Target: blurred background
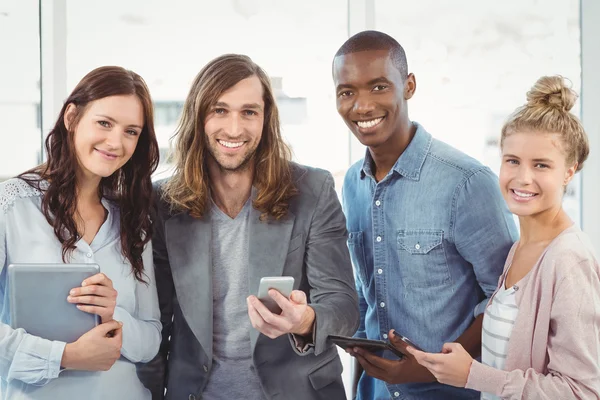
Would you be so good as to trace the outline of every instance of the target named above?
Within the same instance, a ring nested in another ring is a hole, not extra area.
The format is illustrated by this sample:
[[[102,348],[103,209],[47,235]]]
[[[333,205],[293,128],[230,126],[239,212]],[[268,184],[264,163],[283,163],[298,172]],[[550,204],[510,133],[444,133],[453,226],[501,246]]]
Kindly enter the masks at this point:
[[[418,91],[409,104],[411,118],[423,124],[435,137],[451,144],[499,172],[499,132],[505,118],[525,100],[525,93],[540,75],[560,74],[570,79],[575,90],[583,95],[572,111],[582,117],[592,143],[591,157],[583,173],[574,179],[565,197],[565,206],[574,221],[591,235],[596,247],[600,247],[600,190],[596,181],[600,168],[597,153],[600,149],[600,53],[600,4],[599,0],[343,0],[187,0],[100,0],[0,0],[0,180],[7,179],[43,161],[43,142],[69,92],[86,73],[100,65],[120,65],[144,76],[155,102],[155,122],[161,150],[161,164],[155,178],[168,175],[169,140],[174,131],[191,82],[205,63],[220,54],[235,52],[249,55],[270,74],[282,116],[283,132],[298,162],[327,169],[335,175],[338,192],[348,166],[363,157],[365,149],[353,138],[336,112],[331,70],[332,57],[348,36],[365,29],[377,29],[392,35],[405,47],[410,71],[416,75]]]

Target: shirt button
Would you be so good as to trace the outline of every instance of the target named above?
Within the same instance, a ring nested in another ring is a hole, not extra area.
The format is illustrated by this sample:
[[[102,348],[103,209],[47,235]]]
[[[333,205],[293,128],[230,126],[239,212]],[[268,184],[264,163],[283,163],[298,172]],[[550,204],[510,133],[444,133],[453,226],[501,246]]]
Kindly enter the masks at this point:
[[[383,338],[386,339],[388,338],[388,335],[387,334],[383,334]]]
[[[381,242],[382,239],[381,236],[377,236],[376,240],[377,242]]]
[[[205,365],[203,365],[203,368],[204,372],[208,372],[208,367]]]
[[[89,258],[92,258],[93,254],[90,252],[89,252],[85,255]]]
[[[382,274],[383,272],[383,268],[382,270],[381,268],[377,270],[378,274]]]
[[[381,205],[381,201],[378,200],[375,202],[376,206],[380,206]]]
[[[385,307],[385,303],[383,302],[381,302],[380,305],[383,309]]]
[[[415,245],[415,249],[418,250],[421,248],[420,244],[418,243]]]
[[[399,397],[400,395],[400,393],[399,392],[395,392],[394,395],[394,397]]]

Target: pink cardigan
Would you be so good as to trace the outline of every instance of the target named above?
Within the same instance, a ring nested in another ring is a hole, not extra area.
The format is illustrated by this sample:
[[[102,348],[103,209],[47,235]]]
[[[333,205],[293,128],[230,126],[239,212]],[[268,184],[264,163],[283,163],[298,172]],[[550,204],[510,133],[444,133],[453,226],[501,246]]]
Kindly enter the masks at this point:
[[[575,226],[571,226],[556,237],[545,250],[515,295],[519,310],[508,346],[508,353],[504,370],[494,369],[474,360],[471,366],[466,387],[480,391],[492,393],[505,399],[542,399],[555,400],[578,399],[600,399],[600,267],[587,236]],[[512,260],[518,241],[511,249],[506,262],[504,272],[499,281],[503,282],[506,271]]]

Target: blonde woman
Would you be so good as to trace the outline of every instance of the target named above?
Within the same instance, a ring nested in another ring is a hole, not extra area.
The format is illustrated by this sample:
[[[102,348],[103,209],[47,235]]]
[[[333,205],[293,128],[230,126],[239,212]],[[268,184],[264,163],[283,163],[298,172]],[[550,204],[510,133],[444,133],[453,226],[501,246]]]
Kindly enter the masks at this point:
[[[575,226],[561,206],[566,186],[577,172],[581,170],[589,152],[588,140],[580,121],[569,112],[578,97],[565,83],[562,77],[541,77],[527,95],[528,103],[517,109],[503,127],[501,140],[502,158],[500,186],[510,210],[520,218],[520,240],[514,244],[506,260],[504,272],[499,281],[499,286],[487,305],[483,323],[482,344],[482,363],[475,360],[457,343],[444,344],[441,354],[424,353],[408,346],[408,351],[442,383],[482,391],[482,399],[600,399],[600,267],[585,233]]]

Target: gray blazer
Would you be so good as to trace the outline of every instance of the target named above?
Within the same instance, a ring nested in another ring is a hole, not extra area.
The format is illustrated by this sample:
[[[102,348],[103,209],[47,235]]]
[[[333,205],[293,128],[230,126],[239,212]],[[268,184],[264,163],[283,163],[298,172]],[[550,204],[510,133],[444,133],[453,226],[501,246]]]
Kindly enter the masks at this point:
[[[290,200],[289,214],[283,220],[268,223],[259,221],[260,212],[252,210],[250,230],[248,294],[257,294],[260,279],[265,276],[294,276],[296,289],[303,290],[307,295],[316,315],[314,348],[303,354],[298,352],[290,335],[272,340],[251,328],[251,345],[254,365],[268,399],[303,400],[319,399],[334,400],[346,398],[341,378],[342,366],[335,346],[327,340],[327,335],[354,335],[359,323],[359,313],[352,269],[346,242],[347,238],[345,219],[334,187],[332,175],[325,171],[292,164],[295,182],[299,193]],[[161,198],[161,181],[154,186],[157,190],[157,213],[153,243],[156,278],[162,315],[163,339],[159,354],[152,362],[138,367],[138,376],[153,393],[153,399],[192,400],[200,398],[211,372],[213,342],[213,302],[210,251],[211,231],[210,224],[205,218],[194,219],[187,212],[171,213],[167,204]]]

